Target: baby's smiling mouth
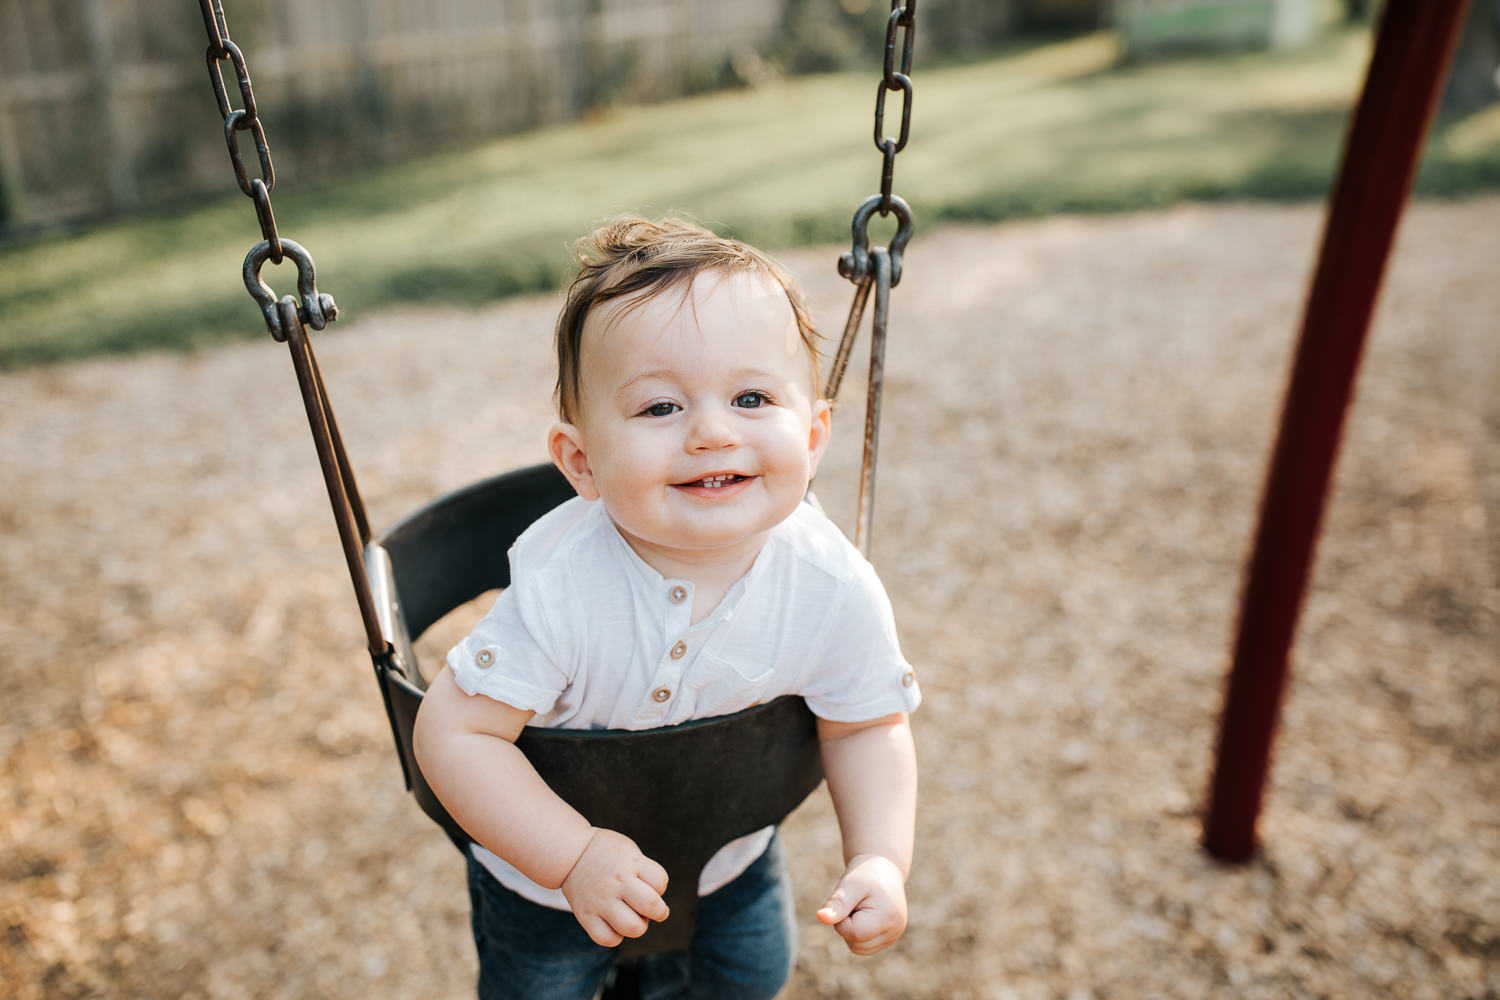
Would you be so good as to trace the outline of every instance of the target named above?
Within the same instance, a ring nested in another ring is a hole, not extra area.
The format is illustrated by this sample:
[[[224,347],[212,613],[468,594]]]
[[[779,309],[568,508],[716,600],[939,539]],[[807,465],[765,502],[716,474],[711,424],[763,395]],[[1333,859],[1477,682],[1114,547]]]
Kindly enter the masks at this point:
[[[696,488],[719,488],[743,481],[748,477],[737,474],[727,473],[708,476],[698,480],[676,484],[681,487]]]

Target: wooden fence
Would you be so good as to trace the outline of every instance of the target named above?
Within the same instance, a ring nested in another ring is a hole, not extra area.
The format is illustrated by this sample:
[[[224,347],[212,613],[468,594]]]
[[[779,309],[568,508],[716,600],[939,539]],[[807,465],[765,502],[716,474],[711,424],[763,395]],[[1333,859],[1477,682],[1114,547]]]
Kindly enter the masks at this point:
[[[782,0],[225,0],[229,29],[246,56],[280,179],[307,170],[344,168],[573,117],[589,105],[618,97],[637,99],[672,95],[716,74],[730,56],[764,45],[782,21]],[[202,56],[207,46],[199,7],[190,0],[0,0],[0,234],[171,202],[185,196],[234,188],[224,142],[212,137],[219,118]],[[240,103],[227,62],[224,70],[236,107]],[[241,143],[255,175],[253,143]]]

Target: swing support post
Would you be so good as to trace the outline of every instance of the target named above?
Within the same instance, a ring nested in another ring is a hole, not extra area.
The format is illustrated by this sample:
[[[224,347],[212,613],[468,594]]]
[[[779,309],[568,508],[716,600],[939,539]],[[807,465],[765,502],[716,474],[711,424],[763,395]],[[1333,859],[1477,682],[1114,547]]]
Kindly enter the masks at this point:
[[[1242,596],[1238,633],[1226,686],[1209,801],[1204,820],[1203,845],[1214,858],[1231,863],[1247,862],[1257,850],[1256,828],[1288,666],[1288,658],[1306,588],[1339,443],[1373,309],[1426,130],[1434,112],[1468,0],[1386,0],[1364,88],[1352,120],[1308,298]]]

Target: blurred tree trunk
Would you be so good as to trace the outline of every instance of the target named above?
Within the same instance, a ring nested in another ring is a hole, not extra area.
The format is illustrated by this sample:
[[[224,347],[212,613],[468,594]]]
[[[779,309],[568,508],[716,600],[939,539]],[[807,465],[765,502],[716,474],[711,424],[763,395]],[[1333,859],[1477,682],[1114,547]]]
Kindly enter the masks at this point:
[[[923,7],[918,5],[918,39],[924,39],[936,51],[959,53],[981,51],[1003,40],[1013,32],[1024,16],[1023,0],[948,0]]]
[[[1500,0],[1473,0],[1455,52],[1450,78],[1442,99],[1441,110],[1445,113],[1465,114],[1479,109],[1500,98],[1500,91],[1497,87],[1496,72],[1500,67]]]
[[[1103,0],[1024,0],[1019,9],[1020,20],[1028,28],[1045,30],[1052,29],[1092,30],[1106,24],[1108,20],[1108,4]]]

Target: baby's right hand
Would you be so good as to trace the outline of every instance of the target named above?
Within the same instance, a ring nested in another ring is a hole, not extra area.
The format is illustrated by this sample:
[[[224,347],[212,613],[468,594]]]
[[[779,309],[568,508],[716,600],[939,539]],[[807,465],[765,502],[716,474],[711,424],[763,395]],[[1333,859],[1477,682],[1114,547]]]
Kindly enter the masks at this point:
[[[617,946],[626,937],[638,937],[645,933],[649,920],[666,920],[668,908],[662,898],[667,886],[667,873],[662,866],[644,855],[632,840],[614,831],[595,828],[588,843],[562,884],[561,889],[576,918],[595,943],[607,947]]]

